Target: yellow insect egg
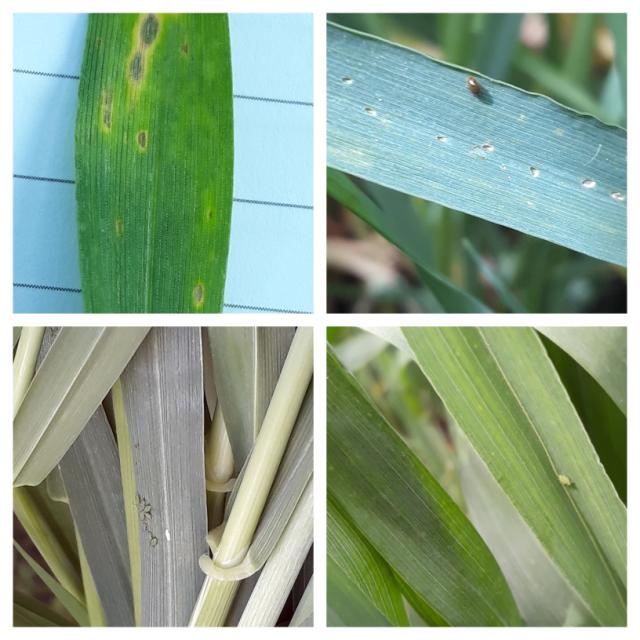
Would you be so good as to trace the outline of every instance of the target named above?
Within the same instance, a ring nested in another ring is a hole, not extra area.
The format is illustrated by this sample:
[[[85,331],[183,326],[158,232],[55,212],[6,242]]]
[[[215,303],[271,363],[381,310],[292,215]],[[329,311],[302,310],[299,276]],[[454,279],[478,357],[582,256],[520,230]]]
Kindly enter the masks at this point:
[[[563,474],[559,474],[558,477],[560,484],[566,487],[571,487],[573,484],[572,480],[567,476]]]

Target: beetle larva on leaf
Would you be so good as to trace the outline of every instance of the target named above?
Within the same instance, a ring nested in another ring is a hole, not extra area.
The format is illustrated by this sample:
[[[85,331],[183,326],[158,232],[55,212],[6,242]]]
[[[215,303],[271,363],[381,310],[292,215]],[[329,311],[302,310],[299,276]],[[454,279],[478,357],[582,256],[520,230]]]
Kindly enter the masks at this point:
[[[558,479],[561,485],[565,487],[570,487],[574,484],[571,479],[567,476],[563,474],[558,474]]]

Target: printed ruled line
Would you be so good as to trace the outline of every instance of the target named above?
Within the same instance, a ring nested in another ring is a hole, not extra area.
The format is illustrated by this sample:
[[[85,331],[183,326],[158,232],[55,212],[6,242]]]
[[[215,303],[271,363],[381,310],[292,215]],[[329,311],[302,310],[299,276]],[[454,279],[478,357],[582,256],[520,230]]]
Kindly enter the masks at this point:
[[[313,206],[300,204],[258,200],[238,198],[234,198],[232,201],[245,204],[252,204],[264,206],[268,206],[300,209],[313,210]],[[75,180],[40,176],[36,176],[17,174],[13,174],[13,177],[17,179],[40,181],[75,185]]]
[[[229,308],[238,309],[243,309],[253,311],[259,311],[279,313],[308,314],[312,312],[297,310],[262,306],[242,304],[224,302],[224,306]],[[30,283],[15,282],[12,286],[19,288],[42,290],[51,291],[73,293],[81,293],[81,289],[58,286]]]
[[[263,311],[281,313],[308,314],[312,313],[310,311],[306,311],[287,309],[277,308],[258,306],[248,305],[244,305],[224,302],[225,307],[240,309],[244,309],[254,311]]]
[[[300,106],[313,107],[313,102],[302,101],[290,99],[248,95],[242,94],[233,94],[234,99],[244,100]],[[37,70],[13,68],[14,73],[47,77],[52,77],[80,81],[80,76],[78,75],[40,71]]]
[[[17,282],[12,284],[14,287],[21,288],[43,290],[62,292],[77,293],[81,293],[81,289],[58,286],[40,284],[28,283],[23,283]]]
[[[66,79],[79,80],[80,76],[76,75],[50,72],[38,71],[36,70],[18,69],[13,68],[13,72],[16,73],[40,76],[61,78]]]
[[[75,181],[66,179],[49,177],[36,176],[13,174],[13,177],[18,179],[40,181],[51,182],[56,183],[71,184],[71,185],[75,184]]]
[[[271,98],[267,97],[246,95],[238,94],[234,94],[234,99],[266,102],[299,106],[311,107],[313,106],[313,102],[300,101],[296,100],[287,99]]]
[[[296,208],[300,209],[313,210],[313,205],[305,205],[299,204],[278,202],[255,200],[250,199],[234,198],[232,201],[240,203],[260,205],[267,206],[275,206],[289,208]]]

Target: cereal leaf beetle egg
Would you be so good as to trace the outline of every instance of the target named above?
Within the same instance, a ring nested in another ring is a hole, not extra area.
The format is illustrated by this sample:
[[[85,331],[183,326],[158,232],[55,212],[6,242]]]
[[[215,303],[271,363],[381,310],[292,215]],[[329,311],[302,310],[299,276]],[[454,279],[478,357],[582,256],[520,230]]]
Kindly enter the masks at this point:
[[[573,484],[572,480],[567,476],[563,474],[558,474],[558,479],[561,485],[567,487],[571,487]]]
[[[476,78],[470,75],[467,80],[467,86],[471,93],[477,96],[481,93],[482,88]]]

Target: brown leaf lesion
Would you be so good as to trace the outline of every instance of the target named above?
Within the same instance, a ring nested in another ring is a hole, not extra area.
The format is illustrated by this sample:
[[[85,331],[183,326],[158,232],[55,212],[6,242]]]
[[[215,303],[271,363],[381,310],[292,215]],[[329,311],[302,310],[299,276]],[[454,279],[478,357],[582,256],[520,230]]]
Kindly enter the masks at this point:
[[[111,130],[112,122],[113,100],[113,91],[104,88],[101,95],[101,122],[104,131],[108,132]]]
[[[130,77],[133,82],[138,83],[141,81],[143,75],[144,67],[143,55],[140,51],[136,51],[131,61],[129,69],[129,73]]]
[[[201,308],[204,304],[204,299],[205,295],[204,288],[204,284],[199,281],[193,289],[192,294],[194,307],[197,309]]]
[[[161,18],[154,14],[146,14],[137,20],[133,33],[132,50],[128,64],[128,75],[129,83],[134,89],[134,96],[137,92],[137,89],[142,83],[150,65],[153,50],[157,44],[159,34],[161,26]]]
[[[145,151],[147,147],[148,139],[148,135],[146,131],[143,130],[138,132],[137,137],[137,142],[138,146],[141,151]]]
[[[159,29],[159,21],[156,15],[152,14],[148,14],[144,19],[140,29],[140,36],[142,47],[151,45],[157,36]]]

